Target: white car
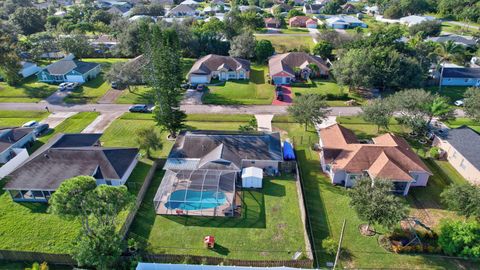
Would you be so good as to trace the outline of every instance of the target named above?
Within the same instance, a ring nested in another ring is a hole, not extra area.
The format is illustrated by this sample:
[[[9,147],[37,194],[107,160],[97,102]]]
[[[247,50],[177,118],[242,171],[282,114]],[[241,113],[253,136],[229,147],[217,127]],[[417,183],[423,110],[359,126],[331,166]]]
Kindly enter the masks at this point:
[[[39,123],[37,121],[33,120],[31,121],[30,121],[22,125],[22,127],[35,127],[39,125]]]
[[[69,83],[64,82],[64,83],[59,84],[58,89],[62,91],[65,90],[68,84]]]
[[[457,106],[464,106],[464,100],[462,99],[460,100],[458,100],[454,102],[454,105]]]
[[[75,83],[73,82],[71,82],[67,84],[66,87],[67,90],[74,90],[79,84],[75,82]]]

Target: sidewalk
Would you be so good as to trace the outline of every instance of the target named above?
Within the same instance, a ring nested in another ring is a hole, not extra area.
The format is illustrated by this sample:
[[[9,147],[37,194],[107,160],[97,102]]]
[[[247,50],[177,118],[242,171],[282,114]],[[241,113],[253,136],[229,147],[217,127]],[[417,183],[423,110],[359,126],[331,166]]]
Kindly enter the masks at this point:
[[[49,126],[49,128],[54,128],[56,127],[66,119],[78,113],[76,112],[52,112],[48,117],[41,121],[41,123],[50,125]]]

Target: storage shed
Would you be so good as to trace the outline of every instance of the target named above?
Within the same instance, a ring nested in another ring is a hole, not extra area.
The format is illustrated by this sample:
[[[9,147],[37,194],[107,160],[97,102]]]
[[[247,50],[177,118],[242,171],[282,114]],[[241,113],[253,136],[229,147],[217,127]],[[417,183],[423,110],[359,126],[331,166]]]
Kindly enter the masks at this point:
[[[242,187],[245,188],[262,188],[263,174],[263,170],[259,168],[255,167],[247,167],[242,170]]]

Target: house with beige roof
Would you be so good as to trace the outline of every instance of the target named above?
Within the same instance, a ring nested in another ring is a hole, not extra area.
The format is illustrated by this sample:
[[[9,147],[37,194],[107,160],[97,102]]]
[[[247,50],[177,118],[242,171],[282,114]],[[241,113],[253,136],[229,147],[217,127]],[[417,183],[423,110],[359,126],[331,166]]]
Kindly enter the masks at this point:
[[[368,143],[364,143],[360,142],[352,131],[338,124],[320,129],[321,162],[322,170],[329,175],[333,184],[348,187],[352,187],[356,181],[364,177],[370,177],[373,182],[377,179],[385,179],[393,182],[395,193],[404,195],[408,194],[410,187],[426,187],[429,178],[432,174],[428,168],[423,162],[412,150],[409,144],[402,138],[390,133],[384,134],[374,138]]]
[[[250,61],[243,59],[229,56],[225,56],[210,54],[197,60],[190,70],[187,76],[189,83],[196,84],[210,83],[212,79],[217,79],[222,81],[231,80],[245,80],[250,78]]]
[[[296,80],[297,76],[302,79],[306,79],[310,77],[328,77],[329,73],[329,68],[322,58],[308,54],[304,52],[291,52],[272,56],[269,60],[268,67],[269,65],[269,75],[273,84],[278,85],[288,85]]]

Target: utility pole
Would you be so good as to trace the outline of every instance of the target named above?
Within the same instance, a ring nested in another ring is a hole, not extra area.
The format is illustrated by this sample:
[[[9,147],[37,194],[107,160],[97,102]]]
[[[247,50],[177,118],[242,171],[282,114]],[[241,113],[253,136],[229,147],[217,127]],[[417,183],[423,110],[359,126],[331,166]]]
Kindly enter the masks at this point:
[[[346,219],[344,219],[342,227],[342,229],[339,241],[336,255],[333,267],[333,269],[337,269],[336,268],[338,261],[340,255],[341,247],[343,240],[344,232],[346,223]]]

